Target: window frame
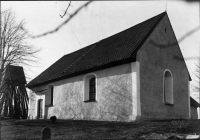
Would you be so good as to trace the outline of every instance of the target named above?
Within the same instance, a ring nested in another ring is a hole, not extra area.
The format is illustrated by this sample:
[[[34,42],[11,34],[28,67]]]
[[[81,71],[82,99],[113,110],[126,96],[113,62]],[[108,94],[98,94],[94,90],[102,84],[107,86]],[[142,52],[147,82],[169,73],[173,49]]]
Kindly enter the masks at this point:
[[[97,102],[97,75],[93,73],[92,73],[85,75],[83,79],[84,84],[83,89],[83,101],[86,102]],[[92,88],[94,88],[93,90],[92,92]],[[93,94],[95,95],[92,95]],[[92,97],[93,96],[95,97]]]
[[[96,94],[96,78],[94,77],[90,79],[89,80],[89,101],[95,101],[96,99],[95,100]],[[93,98],[93,96],[94,96],[94,97]]]
[[[47,100],[51,100],[49,101],[48,102],[49,103],[48,104],[44,106],[49,107],[53,107],[54,105],[54,100],[53,102],[54,98],[54,84],[49,84],[47,87],[47,95],[45,95],[45,100]],[[46,102],[47,102],[47,101],[44,101]],[[47,97],[46,98],[46,96],[47,96]]]
[[[173,77],[172,72],[168,69],[167,68],[164,72],[163,77],[163,101],[165,105],[169,105],[173,106],[174,104],[174,100],[173,85]],[[166,96],[167,98],[166,93],[166,86],[169,86],[171,89],[170,88],[171,92],[169,93],[167,93],[167,95],[171,93],[171,97],[170,95],[171,99],[171,101],[166,100]],[[169,72],[170,76],[170,83],[171,81],[170,85],[166,85],[166,80],[167,76],[166,78],[166,72]]]
[[[54,91],[54,87],[53,84],[51,88],[50,86],[50,90],[51,94],[50,92],[51,100],[50,105],[54,106],[53,105],[53,99]]]

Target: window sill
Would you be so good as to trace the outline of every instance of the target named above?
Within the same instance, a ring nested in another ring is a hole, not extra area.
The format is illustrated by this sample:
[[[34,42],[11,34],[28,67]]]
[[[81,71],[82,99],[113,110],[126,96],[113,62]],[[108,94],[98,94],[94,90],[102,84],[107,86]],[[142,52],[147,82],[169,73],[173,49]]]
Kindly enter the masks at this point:
[[[165,105],[174,106],[174,104],[173,103],[165,102]]]
[[[95,100],[87,100],[89,101],[84,101],[85,103],[92,102],[98,102]]]
[[[53,107],[55,105],[45,105],[45,107]]]

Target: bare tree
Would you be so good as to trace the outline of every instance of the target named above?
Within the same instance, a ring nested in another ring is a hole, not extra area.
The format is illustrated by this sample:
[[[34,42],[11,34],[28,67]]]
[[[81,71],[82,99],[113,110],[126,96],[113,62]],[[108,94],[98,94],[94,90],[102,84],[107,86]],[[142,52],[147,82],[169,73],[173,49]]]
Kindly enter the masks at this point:
[[[195,78],[193,79],[194,81],[192,85],[192,90],[195,92],[199,92],[200,90],[200,85],[199,87],[200,83],[200,80],[199,82],[200,78],[200,58],[198,58],[198,60],[196,64],[195,63],[196,67],[194,74]]]
[[[18,23],[16,20],[14,13],[10,10],[6,10],[1,12],[1,26],[0,31],[1,29],[0,46],[0,112],[2,112],[2,108],[8,105],[7,102],[10,102],[11,106],[12,104],[12,98],[16,97],[19,95],[15,95],[11,96],[11,92],[13,92],[13,94],[21,94],[22,91],[18,92],[19,88],[17,86],[14,93],[12,89],[7,89],[11,87],[12,86],[9,86],[7,81],[5,80],[8,75],[6,75],[8,69],[11,65],[20,66],[30,65],[31,62],[35,62],[36,58],[35,55],[39,50],[40,49],[36,49],[32,46],[27,43],[27,36],[26,32],[22,29],[22,26],[24,26],[24,22],[22,21]],[[23,93],[26,92],[24,88],[23,89]],[[27,93],[26,93],[22,96],[27,96]],[[10,108],[9,111],[11,110]]]
[[[194,74],[195,79],[194,77],[193,80],[194,81],[191,86],[193,92],[199,92],[199,104],[200,102],[200,58],[199,56],[197,63],[196,64],[196,68]],[[200,109],[199,107],[199,111],[200,113]]]

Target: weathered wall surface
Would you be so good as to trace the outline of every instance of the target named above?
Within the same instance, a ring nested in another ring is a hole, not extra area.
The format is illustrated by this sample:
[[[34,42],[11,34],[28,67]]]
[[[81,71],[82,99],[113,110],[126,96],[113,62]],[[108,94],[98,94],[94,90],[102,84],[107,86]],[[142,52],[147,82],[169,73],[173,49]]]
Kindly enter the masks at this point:
[[[178,45],[167,16],[165,16],[155,29],[141,48],[137,54],[137,59],[140,63],[140,82],[141,86],[140,89],[141,96],[140,94],[141,100],[141,114],[143,118],[151,118],[155,119],[158,118],[162,119],[175,118],[189,118],[189,105],[188,84],[189,76],[181,53]],[[174,105],[172,106],[166,105],[164,104],[163,83],[164,70],[168,69],[172,72],[173,78],[173,91]]]
[[[54,86],[54,95],[53,99],[54,105],[51,107],[45,107],[45,117],[50,118],[50,116],[56,115],[60,119],[74,119],[97,120],[120,121],[130,121],[132,117],[132,112],[133,108],[132,103],[132,90],[131,86],[132,82],[131,71],[131,63],[122,65],[94,72],[97,76],[97,81],[96,102],[83,102],[83,98],[84,86],[83,79],[85,75],[81,75],[56,82],[52,83]],[[48,86],[46,84],[45,86],[33,90],[35,91],[44,89]],[[47,90],[43,93],[47,94]],[[38,94],[37,96],[38,100],[39,98]]]
[[[37,109],[38,101],[39,99],[43,99],[43,102],[45,102],[45,95],[46,89],[46,85],[38,87],[32,89],[31,93],[30,91],[29,100],[29,110],[28,119],[37,119],[37,111],[38,107]],[[45,104],[43,104],[43,114],[45,113],[44,110],[45,112],[44,107],[45,109]],[[44,115],[43,116],[44,118]]]
[[[31,119],[36,119],[33,117],[37,115],[35,113],[36,99],[36,95],[33,91],[33,94],[32,92],[30,96],[29,94],[29,105],[28,118]]]
[[[190,106],[191,114],[191,119],[198,119],[198,117],[197,108],[193,106]]]

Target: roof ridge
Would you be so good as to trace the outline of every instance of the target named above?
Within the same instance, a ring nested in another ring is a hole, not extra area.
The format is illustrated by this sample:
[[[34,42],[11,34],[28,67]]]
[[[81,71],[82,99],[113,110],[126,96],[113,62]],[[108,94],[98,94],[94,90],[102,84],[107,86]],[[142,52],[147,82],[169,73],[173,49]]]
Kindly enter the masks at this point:
[[[153,30],[166,14],[166,12],[164,12],[157,15],[137,24],[129,28],[117,33],[103,39],[90,45],[73,52],[65,55],[60,59],[53,64],[53,65],[58,63],[60,65],[54,65],[57,66],[62,66],[59,68],[53,68],[52,65],[30,82],[28,83],[27,87],[34,87],[41,84],[44,84],[57,79],[57,80],[75,75],[75,73],[80,74],[95,68],[102,68],[110,66],[113,66],[118,64],[125,63],[125,58],[127,62],[130,60],[132,61],[132,57],[137,50],[141,47]],[[109,56],[103,57],[106,55],[101,51],[106,51]],[[93,58],[97,58],[94,61]],[[93,65],[91,67],[87,67],[91,65]],[[113,64],[111,64],[111,59]],[[121,46],[122,47],[117,47],[117,46]],[[138,36],[137,34],[139,34],[139,38]],[[67,63],[64,61],[68,61]],[[117,48],[114,50],[112,49]],[[73,57],[71,56],[76,55]],[[111,51],[113,50],[114,52]],[[128,53],[126,52],[129,51]],[[100,59],[103,58],[102,60]],[[81,65],[79,66],[76,65]]]
[[[75,61],[60,73],[64,74],[62,73],[64,73],[72,67],[78,62],[85,56],[96,46],[98,45],[96,45],[97,43],[99,42],[95,43],[93,47],[92,47],[85,53]]]
[[[64,73],[72,67],[78,62],[92,50],[96,45],[96,44],[100,42],[101,41],[97,42],[96,42],[92,48],[91,48],[84,54],[75,61],[64,70],[61,72],[63,74]],[[159,24],[160,19],[162,19],[166,13],[167,12],[163,12],[163,13],[157,15],[157,16],[162,15],[161,16],[151,29],[150,29],[147,34],[142,41],[139,43],[143,42],[144,39],[145,41],[146,36],[150,33],[149,32],[151,32],[152,29],[156,27],[155,26],[158,22]],[[103,40],[104,40],[116,35],[115,33],[114,35],[112,35],[106,38],[102,39]],[[137,24],[136,25],[140,24],[147,21],[147,20],[146,20],[142,22]],[[154,17],[153,17],[149,19],[148,20],[152,19],[156,17],[155,15]],[[118,33],[116,34],[118,34],[125,31],[125,30],[123,31],[122,31]],[[126,30],[127,30],[131,28],[133,27],[131,27],[127,29]],[[135,51],[136,50],[132,51],[135,52]],[[130,57],[132,55],[131,53]]]
[[[66,72],[68,70],[74,65],[82,58],[88,53],[90,52],[88,51],[90,51],[95,47],[97,42],[91,45],[95,45],[92,47],[84,54],[75,61],[73,62],[75,63],[70,64],[67,68],[62,71],[61,74]],[[50,80],[55,79],[61,77],[61,75],[53,78],[47,79]],[[73,51],[72,53],[64,55],[62,58],[66,56],[74,53]],[[90,47],[88,46],[86,47],[80,49],[80,50],[85,48]],[[59,58],[59,60],[54,63],[54,64],[60,60]],[[44,82],[46,81],[43,81],[40,83]],[[40,76],[42,74],[41,72]],[[78,49],[77,51],[79,51]],[[75,50],[75,52],[76,52],[76,51]]]
[[[157,15],[147,19],[136,24],[131,26],[131,27],[125,29],[116,33],[109,36],[105,38],[101,39],[101,41],[108,39],[111,37],[112,37],[125,31],[129,30],[134,27],[145,22],[154,18],[160,15],[162,15],[158,20],[164,15],[168,13],[165,11]],[[155,25],[157,23],[156,21]],[[99,42],[100,42],[100,41],[99,40]]]
[[[157,15],[149,19],[148,20],[152,19],[160,15],[160,17],[150,29],[145,36],[141,41],[137,47],[133,50],[133,53],[131,53],[130,58],[134,53],[138,52],[134,50],[138,50],[136,49],[140,48],[141,45],[142,47],[142,42],[143,44],[146,40],[148,38],[155,28],[159,23],[166,14],[167,16],[167,12],[163,12],[163,13]],[[145,22],[144,20],[143,22]]]

